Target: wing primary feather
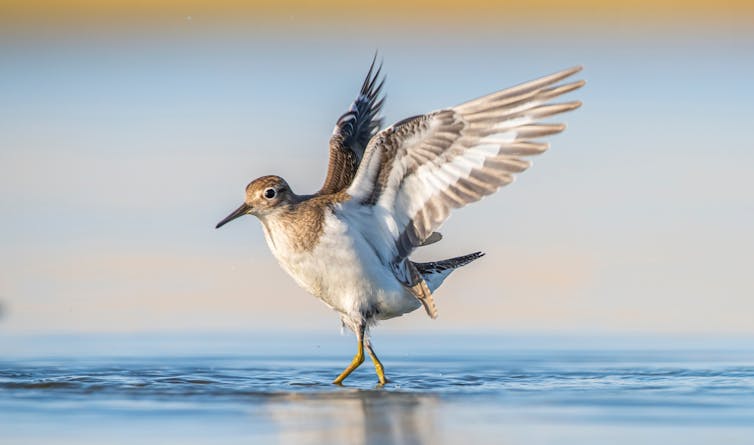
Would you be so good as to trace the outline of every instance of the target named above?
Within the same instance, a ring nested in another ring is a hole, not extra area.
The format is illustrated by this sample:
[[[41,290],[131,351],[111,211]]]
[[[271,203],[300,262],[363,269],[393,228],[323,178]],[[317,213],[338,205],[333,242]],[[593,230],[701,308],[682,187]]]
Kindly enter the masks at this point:
[[[377,58],[378,53],[375,51],[372,62],[371,61],[370,67],[366,76],[362,84],[361,91],[362,92],[366,91],[368,86],[371,81],[372,75],[375,65]]]
[[[583,67],[577,66],[562,71],[527,82],[525,82],[491,95],[489,99],[493,101],[499,98],[505,97],[537,89],[556,83],[581,71]]]
[[[566,128],[565,124],[531,124],[516,128],[517,134],[519,139],[532,139],[550,135],[562,132]]]

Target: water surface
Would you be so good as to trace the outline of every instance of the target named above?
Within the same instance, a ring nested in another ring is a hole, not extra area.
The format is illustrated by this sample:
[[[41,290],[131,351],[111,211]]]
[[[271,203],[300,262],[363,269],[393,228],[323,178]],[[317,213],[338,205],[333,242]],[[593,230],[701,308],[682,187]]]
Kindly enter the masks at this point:
[[[754,349],[745,342],[681,343],[643,339],[624,341],[614,339],[566,341],[562,339],[474,336],[389,335],[376,342],[392,383],[380,388],[368,361],[340,388],[329,383],[351,359],[352,338],[323,335],[249,335],[241,336],[11,338],[3,347],[0,365],[0,438],[4,444],[65,443],[365,443],[502,443],[525,444],[574,443],[583,444],[614,443],[754,444]]]

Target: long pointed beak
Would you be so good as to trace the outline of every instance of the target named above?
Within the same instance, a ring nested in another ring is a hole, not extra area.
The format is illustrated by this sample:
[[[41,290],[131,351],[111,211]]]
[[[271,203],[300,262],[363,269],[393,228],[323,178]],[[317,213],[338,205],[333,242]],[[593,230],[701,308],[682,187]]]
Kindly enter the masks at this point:
[[[242,216],[246,214],[251,210],[251,206],[245,203],[244,202],[241,206],[230,214],[216,225],[216,229],[221,227],[227,223]]]

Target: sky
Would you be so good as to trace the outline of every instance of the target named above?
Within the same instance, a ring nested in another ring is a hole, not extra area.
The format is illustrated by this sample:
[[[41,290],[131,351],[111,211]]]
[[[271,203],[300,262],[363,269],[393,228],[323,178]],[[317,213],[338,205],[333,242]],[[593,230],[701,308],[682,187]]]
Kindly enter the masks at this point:
[[[430,10],[415,6],[399,13],[387,3],[380,9],[345,10],[340,2],[326,2],[316,12],[296,1],[276,7],[228,1],[212,6],[198,2],[157,1],[154,5],[113,2],[111,9],[73,2],[2,3],[0,54],[0,333],[205,331],[339,329],[337,315],[292,283],[268,252],[259,223],[249,216],[215,231],[214,224],[240,204],[245,184],[259,176],[278,173],[300,194],[317,190],[326,173],[328,139],[334,123],[355,96],[375,50],[379,50],[387,80],[386,123],[454,104],[578,64],[588,85],[569,96],[584,102],[583,108],[562,117],[569,129],[551,139],[552,148],[513,184],[479,203],[455,212],[443,228],[444,241],[416,252],[419,260],[438,259],[483,250],[488,256],[454,273],[436,294],[440,318],[431,321],[421,311],[383,323],[381,329],[397,331],[528,331],[754,334],[754,288],[750,273],[754,239],[754,154],[749,133],[754,118],[754,14],[747,4],[643,2],[606,7],[577,1],[570,10],[552,2],[535,2],[529,7],[473,1],[465,11],[440,3]]]

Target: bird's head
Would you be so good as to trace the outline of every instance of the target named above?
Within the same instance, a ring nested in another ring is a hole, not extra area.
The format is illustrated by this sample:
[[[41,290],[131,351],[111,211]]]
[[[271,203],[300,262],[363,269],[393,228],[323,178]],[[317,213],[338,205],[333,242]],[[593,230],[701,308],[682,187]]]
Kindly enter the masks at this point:
[[[244,215],[249,214],[259,217],[263,217],[280,208],[292,203],[295,196],[291,191],[286,181],[280,177],[276,176],[263,176],[249,183],[246,188],[244,203],[237,209],[217,224],[216,229],[235,219]]]

